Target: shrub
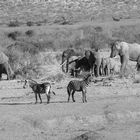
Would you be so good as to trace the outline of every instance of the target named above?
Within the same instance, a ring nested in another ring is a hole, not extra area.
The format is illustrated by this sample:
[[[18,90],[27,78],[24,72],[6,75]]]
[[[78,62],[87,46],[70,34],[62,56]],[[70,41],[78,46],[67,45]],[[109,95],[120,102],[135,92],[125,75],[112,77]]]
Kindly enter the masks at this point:
[[[103,31],[102,27],[98,26],[94,28],[96,31],[97,32],[102,32]]]
[[[7,34],[9,35],[7,35],[9,39],[10,38],[14,40],[16,40],[19,35],[20,37],[21,33],[22,32],[16,31],[12,32]]]
[[[25,24],[28,26],[33,26],[35,24],[31,21],[29,21]]]
[[[41,26],[43,24],[40,22],[36,22],[37,27],[38,26]]]
[[[112,16],[112,19],[115,21],[120,21],[121,17],[117,15],[113,15],[115,16]]]
[[[47,40],[45,41],[37,41],[31,42],[36,48],[37,51],[43,51],[47,49],[51,49],[54,50],[55,49],[53,43],[53,41],[51,40]]]
[[[34,35],[34,31],[33,30],[29,30],[24,33],[28,36],[31,37]]]
[[[38,55],[33,55],[28,52],[24,52],[24,53],[16,49],[10,49],[10,51],[8,50],[5,51],[6,54],[9,58],[10,63],[13,69],[16,73],[21,75],[25,77],[37,77],[39,73],[38,68],[38,67],[40,64],[38,57]]]
[[[7,25],[10,27],[17,27],[21,24],[17,21],[19,20],[15,20],[13,21],[9,21],[11,22]]]
[[[67,20],[64,16],[59,16],[61,17],[57,17],[54,21],[54,23],[56,23],[62,25],[71,24],[71,22]]]

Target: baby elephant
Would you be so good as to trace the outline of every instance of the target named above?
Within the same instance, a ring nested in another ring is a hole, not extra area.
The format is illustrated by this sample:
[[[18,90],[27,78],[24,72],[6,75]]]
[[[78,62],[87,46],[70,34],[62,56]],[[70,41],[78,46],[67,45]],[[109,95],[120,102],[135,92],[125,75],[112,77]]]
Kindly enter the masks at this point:
[[[47,98],[47,103],[51,102],[50,101],[51,88],[51,84],[48,82],[42,83],[40,84],[33,80],[25,80],[25,82],[23,88],[25,88],[28,82],[29,85],[32,89],[35,95],[35,100],[36,98],[35,105],[37,102],[37,94],[40,100],[40,103],[42,103],[41,95],[39,94],[46,94]],[[52,92],[55,96],[55,92],[52,91]]]

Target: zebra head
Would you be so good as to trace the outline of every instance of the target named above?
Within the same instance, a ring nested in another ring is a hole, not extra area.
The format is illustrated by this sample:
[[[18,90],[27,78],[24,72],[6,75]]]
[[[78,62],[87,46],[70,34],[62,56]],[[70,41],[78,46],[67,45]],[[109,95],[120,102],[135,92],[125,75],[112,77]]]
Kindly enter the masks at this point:
[[[31,79],[26,80],[28,79],[26,79],[24,83],[23,88],[26,88],[27,84],[31,87],[33,87],[34,84],[39,84],[37,82]]]

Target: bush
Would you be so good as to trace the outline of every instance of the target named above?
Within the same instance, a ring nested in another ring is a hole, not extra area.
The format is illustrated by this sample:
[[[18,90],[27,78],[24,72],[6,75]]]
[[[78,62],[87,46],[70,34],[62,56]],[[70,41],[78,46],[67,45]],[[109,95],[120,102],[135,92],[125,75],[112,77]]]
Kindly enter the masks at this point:
[[[29,21],[25,24],[28,26],[33,26],[35,24],[31,21]]]
[[[14,20],[16,21],[9,21],[11,22],[7,25],[10,27],[17,27],[21,24],[17,21],[19,20]]]
[[[115,21],[120,21],[121,17],[119,15],[115,15],[111,17],[113,18],[112,19]]]
[[[102,32],[103,31],[102,27],[98,26],[94,28],[96,31],[97,32]]]
[[[20,37],[21,33],[22,32],[16,31],[12,32],[7,34],[9,35],[7,35],[9,39],[10,38],[14,40],[16,40],[19,35]]]
[[[53,41],[50,40],[46,41],[48,40],[44,41],[37,41],[31,42],[36,48],[37,51],[45,51],[46,49],[50,49],[54,50],[55,49],[54,46]]]
[[[41,26],[43,24],[40,22],[36,22],[37,27],[38,26]]]
[[[10,50],[6,50],[5,52],[6,54],[9,58],[9,60],[13,70],[15,71],[15,73],[19,74],[25,77],[37,77],[39,73],[38,68],[38,67],[40,64],[38,57],[38,55],[33,55],[28,52],[24,52],[24,53],[16,49],[11,49],[13,50],[8,51]]]
[[[28,36],[31,37],[34,35],[34,31],[33,30],[29,30],[24,33]]]
[[[71,22],[67,20],[64,16],[59,16],[61,17],[57,17],[54,21],[54,23],[61,24],[59,25],[64,25],[69,24],[70,26]]]

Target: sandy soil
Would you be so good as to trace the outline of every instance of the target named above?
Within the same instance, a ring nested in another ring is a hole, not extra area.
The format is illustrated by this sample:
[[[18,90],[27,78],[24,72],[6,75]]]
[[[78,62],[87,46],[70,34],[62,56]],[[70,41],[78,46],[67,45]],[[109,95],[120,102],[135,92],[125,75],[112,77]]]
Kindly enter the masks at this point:
[[[76,103],[67,103],[67,97],[66,86],[70,79],[57,84],[53,85],[52,89],[56,92],[56,96],[52,95],[51,102],[50,104],[46,104],[46,96],[42,94],[43,104],[34,104],[35,99],[31,89],[29,88],[23,89],[22,87],[23,83],[15,81],[0,81],[0,115],[1,113],[0,122],[0,139],[3,140],[69,140],[119,140],[136,140],[140,139],[140,99],[140,95],[139,91],[140,87],[140,84],[134,84],[132,79],[124,79],[114,78],[111,80],[106,80],[106,82],[91,83],[88,88],[87,95],[88,103],[82,103],[81,97],[81,93],[76,93],[75,95]]]

